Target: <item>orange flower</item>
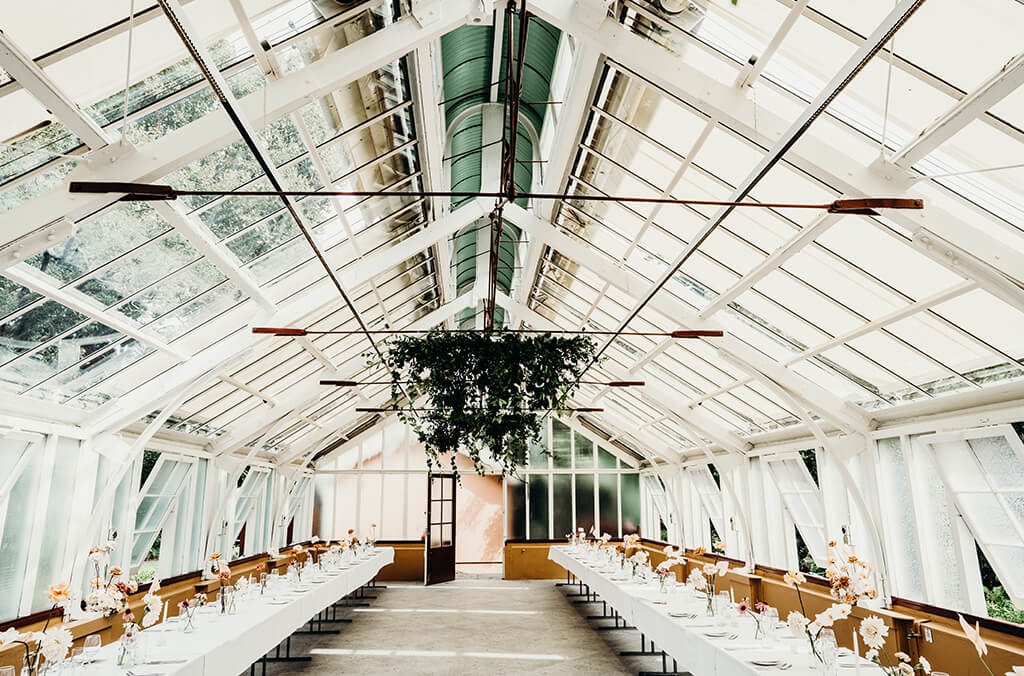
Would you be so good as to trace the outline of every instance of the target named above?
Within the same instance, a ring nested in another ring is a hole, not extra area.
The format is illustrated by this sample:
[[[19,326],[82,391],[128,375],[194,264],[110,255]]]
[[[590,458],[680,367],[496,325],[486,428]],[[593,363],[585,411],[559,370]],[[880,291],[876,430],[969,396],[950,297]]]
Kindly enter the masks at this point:
[[[349,530],[348,528],[348,534],[351,535],[355,532],[354,529],[350,528]]]
[[[59,583],[50,586],[47,593],[47,597],[55,604],[71,600],[72,594],[70,587],[64,583]]]
[[[210,558],[211,560],[215,560],[219,559],[222,555],[221,552],[216,552],[212,554],[211,554]]]
[[[806,578],[802,572],[796,571],[788,571],[784,576],[784,581],[791,584],[796,585],[806,583]]]
[[[697,547],[692,550],[692,555],[698,557],[704,556],[707,552],[704,547]]]
[[[112,567],[109,572],[112,577],[116,577],[121,575],[122,574],[122,570],[118,567]]]

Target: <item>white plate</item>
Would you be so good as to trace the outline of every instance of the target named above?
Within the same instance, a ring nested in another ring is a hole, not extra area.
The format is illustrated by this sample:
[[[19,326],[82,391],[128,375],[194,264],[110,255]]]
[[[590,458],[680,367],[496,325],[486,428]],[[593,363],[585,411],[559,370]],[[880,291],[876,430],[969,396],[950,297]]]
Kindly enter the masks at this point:
[[[269,600],[268,603],[272,605],[285,605],[291,602],[290,600],[285,599],[282,599],[278,600]]]
[[[756,658],[750,660],[749,659],[750,663],[756,666],[770,667],[771,666],[778,666],[782,661],[778,658]]]
[[[710,638],[723,638],[729,635],[730,633],[729,631],[721,630],[713,630],[711,631],[704,631],[703,635]]]
[[[668,616],[677,618],[684,617],[689,617],[691,614],[684,611],[671,611],[672,610],[668,611]]]

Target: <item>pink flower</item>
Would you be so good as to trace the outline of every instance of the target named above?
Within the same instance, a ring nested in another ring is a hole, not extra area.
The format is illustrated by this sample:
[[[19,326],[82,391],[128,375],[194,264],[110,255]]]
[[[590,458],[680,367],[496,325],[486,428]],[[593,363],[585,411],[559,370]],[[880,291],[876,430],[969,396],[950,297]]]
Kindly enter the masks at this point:
[[[746,600],[742,600],[737,606],[737,611],[741,616],[746,615],[750,611],[750,607]]]

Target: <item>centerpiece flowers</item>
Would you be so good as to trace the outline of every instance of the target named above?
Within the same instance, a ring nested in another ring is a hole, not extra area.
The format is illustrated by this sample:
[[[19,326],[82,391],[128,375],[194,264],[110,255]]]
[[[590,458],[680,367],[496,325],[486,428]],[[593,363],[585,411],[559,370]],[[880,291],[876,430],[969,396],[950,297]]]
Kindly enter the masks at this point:
[[[737,606],[737,611],[740,616],[749,616],[755,621],[755,639],[763,638],[765,634],[761,622],[765,619],[764,614],[769,607],[766,603],[759,601],[752,606],[749,603],[748,599],[744,598]]]
[[[128,596],[138,590],[138,584],[133,580],[121,581],[122,570],[118,567],[108,567],[111,561],[110,554],[117,547],[112,539],[105,544],[92,547],[89,552],[88,558],[94,569],[94,574],[90,581],[91,592],[82,602],[82,610],[107,616],[122,612],[127,604]]]
[[[664,548],[663,553],[666,557],[654,570],[659,582],[659,591],[663,593],[667,593],[667,582],[675,574],[672,569],[676,565],[680,564],[682,561],[679,557],[681,552],[670,545]]]
[[[231,568],[224,562],[219,562],[217,577],[219,584],[219,590],[218,597],[220,608],[220,614],[226,614],[229,610],[229,603],[227,588],[231,578]],[[233,598],[230,602],[233,604]]]
[[[830,587],[830,594],[837,602],[810,620],[807,615],[801,592],[801,585],[806,583],[806,576],[798,571],[786,572],[784,580],[795,587],[801,611],[791,611],[787,617],[787,623],[792,634],[797,637],[806,637],[810,645],[812,655],[820,663],[824,663],[824,657],[818,647],[818,642],[824,629],[832,627],[835,622],[849,617],[853,607],[862,599],[873,599],[877,595],[872,583],[873,575],[871,566],[855,555],[847,545],[831,541],[829,545],[829,565],[826,572]]]
[[[628,561],[632,564],[632,576],[635,577],[637,576],[641,566],[647,564],[649,561],[649,555],[647,551],[643,550],[639,550],[629,557]]]
[[[865,656],[882,669],[886,676],[911,676],[914,671],[921,671],[926,674],[931,673],[931,666],[926,658],[920,656],[918,663],[912,665],[910,656],[901,651],[895,652],[891,657],[885,647],[885,640],[890,629],[879,616],[870,616],[861,621],[859,632],[869,650]]]
[[[512,474],[526,462],[530,446],[539,442],[544,412],[560,407],[578,386],[578,376],[597,356],[596,342],[588,336],[559,336],[498,330],[457,332],[433,330],[423,335],[395,335],[386,341],[382,365],[376,355],[368,354],[370,367],[386,366],[392,375],[391,393],[399,419],[412,427],[427,453],[428,469],[440,469],[444,455],[457,477],[456,451],[465,451],[479,474],[485,474],[484,452],[498,464],[503,475]],[[430,407],[417,406],[416,401],[429,398]]]
[[[120,645],[117,662],[118,666],[132,666],[135,662],[135,655],[137,643],[137,635],[140,627],[135,621],[135,615],[130,609],[126,609],[122,614],[123,626],[122,634],[119,641]]]
[[[73,639],[72,633],[62,626],[50,627],[50,622],[59,606],[71,600],[72,596],[69,585],[63,583],[53,584],[48,590],[47,596],[53,604],[42,631],[22,633],[13,628],[0,632],[0,646],[11,644],[20,644],[24,650],[25,676],[34,676],[44,664],[57,664],[65,658],[71,648]]]
[[[700,573],[701,585],[695,585],[696,588],[704,592],[707,603],[706,613],[710,616],[715,614],[714,602],[718,578],[728,573],[729,569],[728,561],[720,560],[716,563],[705,563],[699,571],[695,568],[695,572]]]

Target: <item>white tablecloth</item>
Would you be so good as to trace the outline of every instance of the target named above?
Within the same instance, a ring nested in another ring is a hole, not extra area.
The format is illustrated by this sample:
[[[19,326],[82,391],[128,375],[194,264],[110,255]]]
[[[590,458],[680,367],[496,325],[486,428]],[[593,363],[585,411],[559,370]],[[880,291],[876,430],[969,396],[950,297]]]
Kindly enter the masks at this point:
[[[682,588],[673,595],[673,609],[695,614],[693,619],[671,617],[668,613],[667,595],[660,593],[655,585],[643,585],[613,581],[608,573],[571,554],[566,546],[552,546],[549,551],[549,559],[571,572],[655,644],[661,650],[677,661],[681,670],[688,670],[696,676],[753,676],[781,670],[757,668],[748,660],[759,657],[776,657],[794,665],[784,673],[793,676],[817,676],[817,672],[807,666],[808,656],[802,653],[804,642],[787,636],[769,645],[754,643],[754,621],[741,618],[738,624],[728,627],[730,633],[740,635],[735,639],[707,637],[704,632],[711,630],[715,619],[706,617],[706,599],[702,596],[687,596]],[[862,676],[876,676],[882,673],[874,664],[862,659],[859,671]],[[852,676],[855,672],[852,655],[840,659],[842,674]]]
[[[327,576],[319,583],[306,583],[308,590],[297,595],[285,604],[271,604],[268,596],[241,602],[237,614],[223,616],[213,612],[202,614],[199,618],[196,631],[187,635],[167,628],[174,625],[158,625],[141,633],[145,653],[149,663],[132,667],[131,671],[139,676],[159,673],[168,676],[228,676],[241,673],[323,610],[370,581],[387,565],[394,561],[393,548],[378,548],[373,556],[358,561],[341,571]],[[89,676],[122,676],[126,670],[116,666],[118,643],[103,647],[98,663],[90,668]],[[182,659],[186,661],[170,663],[166,661]]]

